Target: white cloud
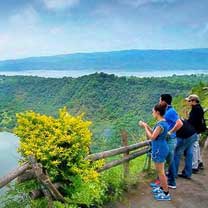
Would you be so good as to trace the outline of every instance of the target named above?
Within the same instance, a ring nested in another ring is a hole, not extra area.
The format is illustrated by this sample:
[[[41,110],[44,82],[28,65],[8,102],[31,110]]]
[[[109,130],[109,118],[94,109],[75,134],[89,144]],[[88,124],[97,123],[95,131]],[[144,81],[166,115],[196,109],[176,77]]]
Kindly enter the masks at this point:
[[[39,23],[40,19],[39,15],[35,9],[31,6],[29,5],[24,8],[11,16],[9,19],[10,28],[16,28],[20,30],[21,29],[23,29],[28,28],[32,30],[35,29],[36,25]]]
[[[80,0],[43,0],[44,3],[47,9],[52,10],[63,10],[68,8],[72,8],[79,4]]]
[[[138,7],[143,6],[149,4],[156,3],[154,4],[159,3],[173,3],[177,0],[117,0],[121,3],[126,4],[134,7]]]
[[[45,43],[42,41],[41,36],[44,32],[44,28],[41,24],[41,19],[39,13],[31,6],[33,5],[26,5],[26,6],[21,8],[21,9],[15,11],[8,19],[6,23],[7,27],[4,29],[3,33],[0,34],[0,54],[2,54],[1,59],[5,59],[9,58],[20,57],[30,56],[31,51],[36,50],[38,44],[43,43],[41,42]]]
[[[28,4],[26,6],[14,11],[13,13],[4,23],[7,27],[1,27],[5,30],[0,31],[0,60],[3,60],[13,58],[21,58],[25,57],[46,55],[53,54],[60,54],[65,53],[70,50],[71,44],[70,40],[69,35],[74,36],[67,31],[71,31],[71,27],[67,27],[61,24],[56,24],[49,25],[44,22],[42,14],[35,9],[32,5]],[[76,44],[74,44],[73,48],[76,48]],[[76,36],[74,38],[76,41]],[[70,43],[67,43],[68,40]],[[1,21],[0,25],[1,26]]]

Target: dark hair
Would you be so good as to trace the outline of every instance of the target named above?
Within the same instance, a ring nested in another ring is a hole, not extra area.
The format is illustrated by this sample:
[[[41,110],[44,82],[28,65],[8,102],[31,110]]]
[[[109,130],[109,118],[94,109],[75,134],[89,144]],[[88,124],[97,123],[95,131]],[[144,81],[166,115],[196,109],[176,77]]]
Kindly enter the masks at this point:
[[[165,116],[164,115],[166,111],[166,106],[165,105],[157,104],[154,106],[154,110],[160,113],[161,116]]]
[[[172,96],[169,94],[163,94],[160,96],[162,101],[164,101],[169,105],[171,105],[172,100]]]

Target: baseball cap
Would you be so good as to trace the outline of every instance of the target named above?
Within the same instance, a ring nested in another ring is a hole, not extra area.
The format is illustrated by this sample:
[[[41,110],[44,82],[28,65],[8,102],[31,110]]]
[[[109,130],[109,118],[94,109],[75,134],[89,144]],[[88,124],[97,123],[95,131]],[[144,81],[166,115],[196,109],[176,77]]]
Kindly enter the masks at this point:
[[[198,96],[199,95],[193,94],[189,95],[189,96],[185,98],[185,100],[190,101],[192,100],[197,101],[199,102],[200,100]]]

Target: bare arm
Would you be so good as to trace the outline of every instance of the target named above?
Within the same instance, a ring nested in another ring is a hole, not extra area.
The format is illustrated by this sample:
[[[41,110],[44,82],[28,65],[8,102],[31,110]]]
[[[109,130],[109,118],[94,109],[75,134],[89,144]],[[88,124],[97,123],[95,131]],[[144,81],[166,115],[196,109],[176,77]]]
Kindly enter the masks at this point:
[[[147,124],[146,125],[146,129],[147,127],[149,131],[152,132],[152,128]]]
[[[173,128],[171,130],[170,129],[168,134],[172,134],[172,133],[177,131],[178,130],[183,126],[183,121],[182,123],[181,119],[178,119],[175,124]]]
[[[163,129],[159,126],[158,126],[153,130],[155,131],[150,130],[152,131],[149,130],[148,126],[144,125],[146,126],[144,126],[147,137],[152,140],[155,140],[161,132],[162,130]]]

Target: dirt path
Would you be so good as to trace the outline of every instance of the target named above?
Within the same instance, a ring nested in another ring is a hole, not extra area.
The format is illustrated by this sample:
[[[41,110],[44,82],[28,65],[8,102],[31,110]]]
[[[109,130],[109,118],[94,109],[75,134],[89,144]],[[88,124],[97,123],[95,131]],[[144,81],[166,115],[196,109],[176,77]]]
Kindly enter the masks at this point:
[[[205,169],[196,174],[193,174],[191,180],[180,178],[177,179],[177,189],[170,191],[172,197],[172,201],[165,201],[159,202],[154,199],[151,193],[151,189],[149,186],[149,181],[138,184],[138,187],[133,190],[130,190],[124,197],[121,202],[114,204],[108,206],[108,208],[208,208],[208,149],[206,144],[203,150],[203,157]],[[207,141],[208,144],[208,138]]]

